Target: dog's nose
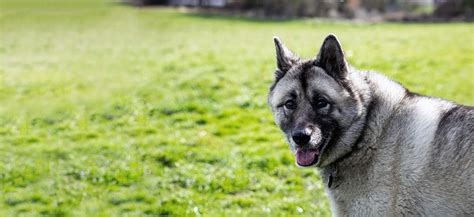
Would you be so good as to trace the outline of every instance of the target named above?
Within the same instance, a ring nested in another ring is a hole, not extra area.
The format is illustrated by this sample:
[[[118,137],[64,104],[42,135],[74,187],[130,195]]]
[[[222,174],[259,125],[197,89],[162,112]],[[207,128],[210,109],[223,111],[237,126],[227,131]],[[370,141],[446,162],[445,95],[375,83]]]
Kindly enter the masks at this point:
[[[292,134],[292,138],[295,143],[300,146],[303,146],[307,144],[310,140],[310,135],[308,135],[303,131],[298,131]]]

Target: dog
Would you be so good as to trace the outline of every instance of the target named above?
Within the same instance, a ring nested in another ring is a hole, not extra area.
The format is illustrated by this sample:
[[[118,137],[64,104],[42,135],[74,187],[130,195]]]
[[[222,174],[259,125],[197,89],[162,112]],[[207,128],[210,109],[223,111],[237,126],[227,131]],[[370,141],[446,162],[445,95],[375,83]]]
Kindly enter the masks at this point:
[[[461,105],[442,99],[425,96],[411,92],[400,84],[376,72],[357,70],[346,61],[341,44],[334,34],[330,34],[324,40],[318,54],[315,58],[303,60],[285,46],[278,37],[274,37],[276,51],[277,67],[274,81],[269,90],[268,101],[276,123],[285,135],[290,148],[295,156],[297,165],[301,167],[317,167],[324,184],[326,193],[331,205],[331,211],[334,216],[474,216],[474,107]]]

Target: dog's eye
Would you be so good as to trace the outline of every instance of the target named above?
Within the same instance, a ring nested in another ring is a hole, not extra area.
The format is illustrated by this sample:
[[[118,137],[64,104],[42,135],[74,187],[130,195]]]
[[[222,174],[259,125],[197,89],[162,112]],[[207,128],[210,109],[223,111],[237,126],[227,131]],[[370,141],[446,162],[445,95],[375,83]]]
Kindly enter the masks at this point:
[[[287,109],[292,110],[296,109],[296,104],[293,100],[289,100],[285,102],[284,107]]]
[[[327,108],[325,107],[329,106],[329,104],[326,100],[322,99],[321,99],[317,101],[315,105],[315,108],[319,110],[320,109]]]

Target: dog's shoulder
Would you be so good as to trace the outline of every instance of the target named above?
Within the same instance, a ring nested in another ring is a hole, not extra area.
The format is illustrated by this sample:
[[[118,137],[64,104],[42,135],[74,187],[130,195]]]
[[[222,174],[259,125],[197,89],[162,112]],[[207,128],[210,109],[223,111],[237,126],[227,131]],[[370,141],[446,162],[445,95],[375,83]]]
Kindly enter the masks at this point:
[[[441,119],[439,123],[439,129],[449,128],[454,127],[459,127],[466,130],[473,130],[474,128],[474,107],[472,106],[461,105],[457,104],[443,114]],[[471,135],[472,137],[472,132]]]
[[[442,157],[444,156],[448,161],[457,159],[466,161],[474,156],[473,156],[474,130],[474,106],[456,105],[454,107],[444,112],[441,116],[437,126],[433,148]]]

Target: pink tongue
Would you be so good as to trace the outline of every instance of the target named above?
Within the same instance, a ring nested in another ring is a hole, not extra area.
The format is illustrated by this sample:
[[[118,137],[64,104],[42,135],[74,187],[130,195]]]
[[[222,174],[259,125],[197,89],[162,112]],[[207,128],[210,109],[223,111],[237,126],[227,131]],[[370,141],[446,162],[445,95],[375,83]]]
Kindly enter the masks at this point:
[[[317,155],[319,155],[319,150],[306,150],[298,149],[296,153],[296,159],[298,164],[302,166],[306,166],[311,165],[314,161]]]

